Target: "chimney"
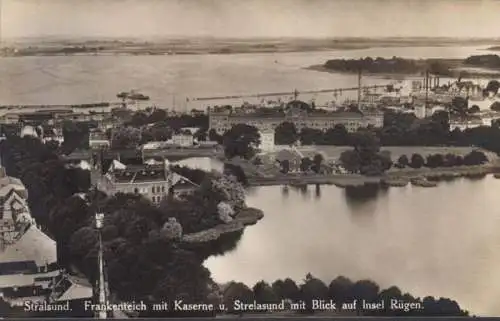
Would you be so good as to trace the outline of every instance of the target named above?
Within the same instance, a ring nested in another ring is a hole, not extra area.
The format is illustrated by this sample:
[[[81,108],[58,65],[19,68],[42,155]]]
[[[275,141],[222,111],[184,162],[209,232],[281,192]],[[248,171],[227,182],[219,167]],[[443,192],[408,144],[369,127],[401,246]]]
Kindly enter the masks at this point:
[[[6,172],[4,167],[0,165],[0,178],[6,177],[6,175],[7,177]]]

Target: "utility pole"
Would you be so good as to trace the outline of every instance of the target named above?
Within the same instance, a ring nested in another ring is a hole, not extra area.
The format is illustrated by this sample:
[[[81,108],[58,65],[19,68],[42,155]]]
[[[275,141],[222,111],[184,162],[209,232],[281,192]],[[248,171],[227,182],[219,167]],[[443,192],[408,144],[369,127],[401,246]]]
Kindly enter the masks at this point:
[[[426,70],[425,79],[425,111],[427,112],[428,105],[428,101],[429,83],[429,72],[430,71]]]
[[[104,268],[103,247],[102,240],[102,232],[101,232],[103,225],[104,214],[100,213],[96,213],[95,217],[98,234],[99,249],[98,256],[99,286],[99,305],[101,308],[98,313],[97,318],[102,319],[107,319],[107,313],[106,309],[101,309],[107,306],[107,301],[105,277]]]
[[[361,87],[362,81],[361,83],[362,75],[361,67],[358,71],[358,91],[357,104],[358,110],[361,110]]]

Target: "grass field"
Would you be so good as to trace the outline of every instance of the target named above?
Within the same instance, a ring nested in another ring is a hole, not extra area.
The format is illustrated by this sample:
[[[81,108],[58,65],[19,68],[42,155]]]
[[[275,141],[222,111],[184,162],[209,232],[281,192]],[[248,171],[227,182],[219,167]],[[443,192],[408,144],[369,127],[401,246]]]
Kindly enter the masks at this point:
[[[438,154],[436,153],[444,154],[451,153],[462,156],[476,149],[475,147],[438,147],[416,146],[386,146],[381,148],[382,151],[390,151],[392,160],[395,161],[402,155],[406,155],[409,157],[415,153],[421,154],[424,157],[430,154]],[[326,159],[331,160],[338,159],[342,152],[353,148],[349,146],[304,146],[296,148],[307,157],[312,157],[317,153],[321,153]],[[496,156],[492,153],[486,153],[490,160],[496,159]],[[289,148],[286,146],[276,146],[276,150],[279,150]]]

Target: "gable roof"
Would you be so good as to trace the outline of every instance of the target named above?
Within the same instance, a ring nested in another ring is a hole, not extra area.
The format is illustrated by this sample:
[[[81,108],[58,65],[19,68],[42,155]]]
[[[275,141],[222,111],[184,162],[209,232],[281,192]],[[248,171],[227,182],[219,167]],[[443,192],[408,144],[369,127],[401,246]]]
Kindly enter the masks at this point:
[[[192,189],[199,187],[199,185],[193,182],[187,178],[183,176],[176,173],[173,173],[172,182],[172,186],[176,189],[189,189],[194,188]]]
[[[34,261],[37,266],[43,266],[55,263],[57,262],[57,249],[56,242],[44,233],[34,225],[30,225],[28,229],[12,244],[8,245],[4,251],[0,253],[0,262],[32,261]]]
[[[61,279],[57,284],[55,288],[57,292],[53,293],[52,300],[55,301],[68,301],[82,299],[92,298],[93,294],[93,288],[87,280],[73,276],[68,275],[64,275]]]

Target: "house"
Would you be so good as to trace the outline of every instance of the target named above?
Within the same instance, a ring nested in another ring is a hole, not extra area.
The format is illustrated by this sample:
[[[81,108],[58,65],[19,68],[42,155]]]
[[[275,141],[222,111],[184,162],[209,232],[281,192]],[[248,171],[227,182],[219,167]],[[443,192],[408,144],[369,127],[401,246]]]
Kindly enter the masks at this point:
[[[89,148],[94,149],[109,148],[111,144],[110,140],[107,137],[105,133],[101,130],[94,130],[90,132],[89,137]]]
[[[44,300],[51,290],[50,282],[59,272],[57,265],[57,248],[55,242],[38,228],[30,213],[27,203],[28,194],[20,179],[6,176],[3,166],[0,170],[0,203],[1,209],[0,216],[0,295],[11,305],[21,304],[28,299],[33,300]]]
[[[194,138],[190,131],[185,130],[179,132],[172,135],[172,139],[171,140],[174,145],[177,145],[183,147],[189,147],[194,145]]]
[[[451,121],[451,119],[449,125],[450,131],[457,129],[458,129],[462,131],[468,129],[479,127],[484,125],[483,121],[480,119],[471,119],[473,120],[457,121],[458,120]]]
[[[98,188],[104,192],[111,195],[118,193],[129,193],[140,194],[150,200],[155,204],[159,203],[167,196],[171,193],[178,195],[184,194],[188,191],[198,186],[186,178],[171,171],[169,162],[165,160],[162,162],[150,162],[139,165],[125,165],[114,159],[105,175],[101,176],[98,182]]]
[[[85,279],[62,272],[52,280],[51,284],[52,290],[48,298],[48,303],[61,305],[67,303],[71,311],[70,315],[77,317],[83,317],[85,316],[90,317],[94,315],[94,311],[85,310],[85,301],[90,301],[93,297],[93,289],[90,283]],[[68,312],[65,311],[59,314],[56,312],[54,316],[68,316]]]
[[[169,193],[174,196],[180,198],[184,196],[193,193],[198,187],[199,189],[199,185],[180,175],[176,173],[173,173],[172,180],[172,185],[169,190]]]

